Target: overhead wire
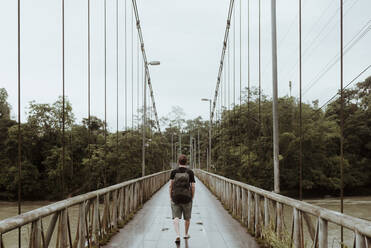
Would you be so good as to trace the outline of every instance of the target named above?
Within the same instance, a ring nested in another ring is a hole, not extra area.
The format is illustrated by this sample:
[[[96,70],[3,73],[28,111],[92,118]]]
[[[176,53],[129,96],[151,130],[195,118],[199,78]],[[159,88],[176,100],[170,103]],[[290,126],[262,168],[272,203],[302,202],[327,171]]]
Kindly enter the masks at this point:
[[[331,70],[333,66],[335,66],[338,61],[341,60],[341,56],[346,54],[361,40],[362,40],[371,29],[371,20],[369,20],[352,38],[344,47],[344,50],[342,55],[338,53],[328,62],[322,71],[319,72],[314,79],[310,82],[308,87],[304,90],[303,95],[305,95],[313,86],[317,84],[322,77],[327,74],[327,72]]]
[[[308,61],[308,57],[309,59],[314,54],[313,52],[309,53],[311,50],[313,51],[317,49],[328,36],[329,35],[335,30],[336,30],[336,23],[330,28],[329,29],[330,31],[325,34],[319,41],[319,39],[322,34],[331,23],[331,21],[335,18],[337,14],[340,9],[340,6],[335,12],[328,20],[325,25],[322,25],[322,27],[320,31],[310,43],[309,41],[309,45],[302,53],[303,59],[307,59],[304,61]],[[283,77],[284,78],[291,77],[298,65],[298,61],[296,61],[294,65],[290,68],[292,69],[286,73]],[[354,1],[344,14],[344,16],[346,16],[359,0],[354,0]],[[309,39],[309,35],[308,34],[304,39],[304,43],[307,37]],[[318,26],[312,25],[312,29],[313,29]],[[313,46],[317,41],[317,45]],[[351,0],[349,0],[345,2],[349,2]]]
[[[367,66],[355,77],[346,85],[344,86],[343,90],[346,89],[352,84],[361,76],[367,71],[371,68],[371,64]],[[337,93],[332,96],[332,97],[319,107],[316,111],[320,111],[321,110],[331,102],[331,101],[335,99],[338,94],[339,96],[339,93]]]

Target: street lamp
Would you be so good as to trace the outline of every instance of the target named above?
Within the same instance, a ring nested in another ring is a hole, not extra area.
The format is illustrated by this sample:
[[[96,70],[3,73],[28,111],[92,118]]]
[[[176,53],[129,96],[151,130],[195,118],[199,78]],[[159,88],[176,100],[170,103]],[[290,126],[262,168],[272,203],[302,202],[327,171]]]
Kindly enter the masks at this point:
[[[146,126],[146,110],[147,112],[146,107],[147,101],[146,103],[146,98],[147,92],[146,94],[147,76],[147,70],[149,65],[156,66],[156,65],[160,65],[160,62],[158,61],[150,61],[152,62],[147,62],[145,65],[145,75],[144,84],[143,91],[144,89],[143,96],[143,123],[142,142],[142,176],[145,176],[145,156],[146,138],[145,134]]]
[[[209,119],[210,117],[209,124],[209,141],[208,158],[209,158],[207,164],[207,171],[209,171],[209,164],[211,167],[211,121],[212,123],[211,114],[211,101],[212,101],[211,99],[203,98],[202,97],[201,101],[208,101],[209,103]]]

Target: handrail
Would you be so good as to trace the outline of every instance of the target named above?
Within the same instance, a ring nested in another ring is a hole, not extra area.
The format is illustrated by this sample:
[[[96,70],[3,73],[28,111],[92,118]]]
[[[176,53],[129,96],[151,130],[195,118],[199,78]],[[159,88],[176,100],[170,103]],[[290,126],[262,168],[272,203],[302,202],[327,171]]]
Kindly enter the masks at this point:
[[[255,194],[259,200],[258,209],[260,202],[260,197],[264,197],[264,201],[273,201],[273,202],[289,206],[299,213],[304,214],[309,214],[317,217],[319,222],[326,222],[326,228],[327,226],[327,221],[354,231],[356,235],[356,238],[363,240],[362,244],[366,244],[366,242],[370,242],[371,234],[371,222],[334,211],[317,206],[301,201],[296,200],[288,197],[261,189],[247,184],[201,170],[196,170],[196,174],[204,183],[208,185],[213,192],[226,203],[226,205],[243,218],[245,213],[241,213],[242,209],[247,212],[246,214],[250,214],[251,210],[253,213],[257,209],[250,209],[250,207],[255,208],[255,206],[241,206],[244,201],[247,205],[248,202],[252,203],[252,195]],[[268,203],[264,202],[264,211],[269,211],[268,206],[267,208]],[[230,189],[231,186],[235,187],[236,189]],[[247,201],[245,193],[248,193]],[[264,216],[269,214],[268,212],[263,214]],[[239,193],[235,193],[237,188]],[[253,221],[252,217],[250,217],[250,221]],[[259,222],[259,218],[254,221]],[[249,227],[254,227],[251,223]]]
[[[85,205],[85,210],[89,210],[90,205],[99,205],[99,201],[100,197],[104,197],[105,205],[110,216],[106,217],[102,216],[98,216],[99,220],[102,219],[97,225],[105,221],[111,222],[115,225],[126,216],[135,210],[163,185],[167,182],[170,176],[170,171],[168,170],[143,177],[131,180],[77,196],[54,203],[31,211],[23,214],[5,219],[0,222],[0,243],[1,241],[1,235],[30,223],[34,223],[39,221],[45,217],[53,214],[62,212],[71,207],[77,205]],[[112,218],[114,214],[116,218],[116,223],[113,223]],[[120,212],[121,216],[116,215]],[[86,211],[84,211],[85,216],[86,218]],[[104,217],[108,220],[103,220]],[[111,195],[112,200],[109,199]]]

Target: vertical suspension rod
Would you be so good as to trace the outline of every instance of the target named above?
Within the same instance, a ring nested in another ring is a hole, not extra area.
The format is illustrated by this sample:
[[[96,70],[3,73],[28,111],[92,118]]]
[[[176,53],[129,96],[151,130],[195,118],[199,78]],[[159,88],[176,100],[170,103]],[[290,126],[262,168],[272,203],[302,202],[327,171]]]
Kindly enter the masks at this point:
[[[91,48],[90,19],[90,0],[88,0],[88,21],[87,19],[88,27],[88,53],[88,101],[88,143],[89,163],[89,176],[91,176],[91,170],[92,166],[91,161],[91,146],[90,142],[91,138]],[[90,191],[90,186],[89,189]]]
[[[119,156],[119,137],[118,139],[119,131],[119,55],[119,11],[118,0],[116,0],[116,105],[116,155],[117,162],[118,164]],[[119,176],[117,165],[116,166],[116,179],[117,177],[116,183],[118,183],[118,174]]]
[[[344,145],[344,105],[343,72],[343,20],[343,0],[340,0],[340,86],[341,100],[340,119],[340,123],[341,127],[340,128],[341,132],[340,137],[340,149],[341,159],[340,163],[341,185],[340,194],[341,196],[341,213],[345,212],[344,211],[344,202],[343,204],[344,198]],[[343,245],[344,238],[343,231],[343,227],[341,227],[341,242]]]
[[[104,121],[104,171],[104,186],[106,186],[107,180],[106,176],[107,170],[106,165],[107,147],[107,29],[107,15],[107,11],[106,0],[104,0]]]
[[[124,9],[125,13],[125,20],[124,24],[125,28],[124,29],[125,33],[124,37],[125,35],[125,131],[127,128],[127,0],[125,0],[125,5]]]
[[[299,137],[300,141],[299,148],[299,199],[302,200],[302,0],[299,0]]]
[[[22,211],[21,210],[21,185],[22,181],[21,172],[21,165],[22,167],[21,160],[21,107],[21,53],[20,43],[21,37],[21,27],[20,20],[21,22],[20,15],[20,0],[18,0],[17,19],[18,17],[17,30],[18,35],[17,40],[17,46],[18,52],[17,56],[18,68],[18,215],[20,215]],[[18,230],[18,244],[19,248],[21,248],[21,227],[19,227]]]
[[[62,200],[64,197],[64,177],[65,157],[65,5],[64,0],[62,0],[62,169],[61,167],[62,173]]]
[[[259,127],[261,123],[261,0],[259,0],[258,20],[258,30],[259,42],[258,40],[259,46],[258,50],[259,56],[258,54],[259,60],[258,64],[259,82],[259,92],[258,109],[258,113]]]
[[[134,15],[132,10],[131,13],[131,75],[132,83],[131,81],[132,104],[131,103],[132,110],[131,108],[132,114],[132,129],[134,129]]]

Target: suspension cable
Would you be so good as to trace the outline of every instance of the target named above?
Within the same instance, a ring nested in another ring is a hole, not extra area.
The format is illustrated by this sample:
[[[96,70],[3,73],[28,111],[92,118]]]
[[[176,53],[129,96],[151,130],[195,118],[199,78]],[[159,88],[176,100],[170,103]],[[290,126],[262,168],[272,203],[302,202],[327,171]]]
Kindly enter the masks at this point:
[[[213,118],[216,105],[216,101],[218,96],[218,93],[220,82],[221,73],[223,70],[224,59],[227,45],[229,33],[230,29],[231,17],[233,10],[234,4],[234,0],[230,0],[230,2],[227,20],[227,24],[226,26],[224,38],[222,52],[221,57],[219,70],[217,80],[215,91],[211,115]]]
[[[147,81],[150,92],[151,99],[152,101],[152,105],[155,116],[157,127],[159,132],[161,132],[160,125],[158,118],[158,116],[155,102],[153,90],[151,82],[150,74],[148,66],[148,64],[144,43],[140,22],[138,10],[136,0],[132,0],[135,16],[136,20],[136,24],[139,38],[140,39],[141,47],[144,62],[146,77],[147,75]]]

